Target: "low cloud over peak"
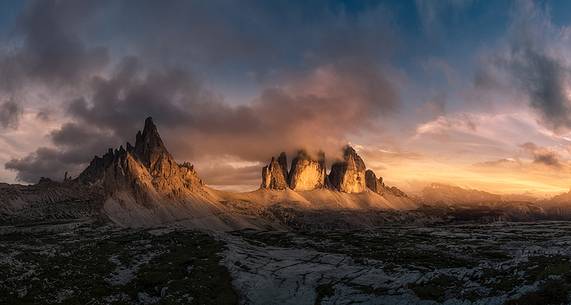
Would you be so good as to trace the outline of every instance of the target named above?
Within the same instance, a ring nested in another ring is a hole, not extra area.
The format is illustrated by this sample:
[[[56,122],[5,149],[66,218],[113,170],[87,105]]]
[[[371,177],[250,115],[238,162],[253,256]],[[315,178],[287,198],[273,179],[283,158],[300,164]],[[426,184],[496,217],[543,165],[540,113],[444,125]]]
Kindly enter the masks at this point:
[[[55,160],[62,158],[73,160],[75,164],[86,163],[92,156],[86,149],[100,153],[113,143],[130,140],[145,116],[154,116],[164,137],[177,157],[185,159],[200,159],[208,156],[229,155],[252,161],[262,161],[279,151],[292,151],[299,148],[314,150],[322,149],[331,154],[337,154],[340,147],[347,142],[347,136],[377,126],[376,119],[382,115],[394,112],[399,103],[397,91],[389,79],[383,75],[378,67],[355,64],[348,66],[327,65],[317,68],[302,78],[281,86],[265,89],[250,105],[232,106],[207,89],[187,72],[178,69],[136,73],[138,61],[129,58],[123,63],[111,78],[96,77],[92,82],[93,95],[76,99],[69,104],[67,112],[71,121],[52,133],[51,138],[56,148],[48,151],[43,148],[25,158],[13,160],[7,164],[7,168],[19,171],[19,178],[29,182],[35,181],[38,177],[25,171],[33,171],[36,166],[49,167],[47,158]],[[86,138],[99,140],[85,143]],[[54,166],[66,168],[56,162]]]

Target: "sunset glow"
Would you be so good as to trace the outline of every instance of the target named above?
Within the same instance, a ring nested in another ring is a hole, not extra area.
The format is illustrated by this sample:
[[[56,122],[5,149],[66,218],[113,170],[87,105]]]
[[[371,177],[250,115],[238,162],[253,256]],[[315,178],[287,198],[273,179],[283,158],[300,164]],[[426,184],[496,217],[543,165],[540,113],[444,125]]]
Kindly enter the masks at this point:
[[[142,117],[154,116],[177,161],[191,160],[203,174],[205,182],[215,188],[244,191],[258,189],[260,167],[281,150],[292,154],[299,149],[325,152],[329,164],[340,157],[343,145],[352,143],[381,177],[413,193],[434,181],[498,193],[524,193],[545,196],[568,191],[571,184],[571,129],[569,25],[563,13],[568,4],[537,3],[532,1],[482,2],[406,3],[375,1],[365,4],[340,2],[318,7],[296,3],[281,3],[288,9],[276,10],[269,4],[254,2],[246,4],[257,14],[237,25],[240,8],[225,9],[222,17],[214,7],[180,4],[180,13],[173,7],[157,7],[152,3],[140,5],[148,9],[134,9],[131,4],[104,2],[94,6],[49,1],[25,3],[7,1],[2,5],[0,39],[0,77],[8,80],[1,85],[0,114],[0,180],[10,183],[35,183],[42,176],[61,180],[66,171],[76,176],[92,157],[131,139]],[[139,21],[153,14],[168,15],[161,27]],[[474,24],[488,24],[489,28],[474,28]],[[81,19],[73,12],[84,11]],[[159,41],[149,43],[152,36]]]

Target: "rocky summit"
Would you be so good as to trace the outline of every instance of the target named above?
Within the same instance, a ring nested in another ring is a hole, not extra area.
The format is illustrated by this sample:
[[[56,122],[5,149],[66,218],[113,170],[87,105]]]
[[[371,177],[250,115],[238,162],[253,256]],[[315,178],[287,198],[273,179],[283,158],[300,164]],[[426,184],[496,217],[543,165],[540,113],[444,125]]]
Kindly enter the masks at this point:
[[[343,151],[343,160],[335,162],[332,166],[329,175],[327,175],[325,156],[321,151],[316,158],[311,157],[305,150],[300,150],[292,161],[291,168],[288,174],[287,167],[287,158],[284,151],[277,158],[272,157],[269,164],[262,169],[262,178],[261,189],[274,190],[282,190],[291,189],[297,191],[307,191],[319,189],[326,189],[346,193],[363,193],[368,189],[381,195],[388,193],[401,197],[406,196],[403,192],[394,187],[391,188],[385,185],[382,177],[377,178],[373,170],[367,169],[363,160],[352,147],[346,146]]]
[[[311,157],[305,150],[300,150],[292,161],[291,168],[289,175],[289,185],[291,189],[301,191],[318,189],[326,187],[326,183],[327,177],[326,172],[325,157],[324,153],[320,152],[316,159]]]
[[[306,226],[291,219],[303,219],[309,210],[315,209],[326,210],[365,210],[410,209],[417,206],[409,197],[405,199],[382,195],[389,189],[383,185],[383,192],[366,192],[365,166],[363,161],[351,147],[345,148],[344,160],[334,164],[329,177],[327,173],[325,156],[322,152],[314,156],[303,150],[298,151],[291,163],[289,171],[285,152],[274,158],[262,170],[262,182],[259,191],[235,193],[211,189],[203,183],[191,163],[178,163],[166,148],[152,119],[147,117],[143,129],[136,134],[134,146],[129,143],[116,149],[110,149],[102,156],[95,156],[87,167],[74,180],[66,176],[63,183],[42,178],[41,183],[32,186],[6,185],[0,187],[0,223],[17,223],[28,221],[59,219],[67,217],[97,219],[124,227],[145,227],[182,222],[185,227],[224,231],[248,228],[282,228],[293,224]],[[280,192],[270,192],[266,190],[279,190]],[[333,177],[333,184],[328,180]]]
[[[329,180],[331,183],[332,187],[342,192],[351,193],[357,193],[364,192],[366,188],[365,177],[366,166],[362,159],[351,146],[344,147],[343,160],[333,164],[329,176]]]
[[[554,302],[540,298],[549,290],[567,298],[570,286],[560,274],[570,270],[569,254],[562,245],[570,242],[568,232],[571,228],[565,221],[528,224],[534,220],[571,220],[568,193],[541,204],[518,201],[500,195],[445,185],[432,185],[424,191],[422,201],[416,201],[395,187],[388,187],[350,146],[345,147],[342,159],[334,162],[327,176],[325,154],[314,156],[300,150],[292,160],[290,172],[285,152],[274,158],[263,168],[261,188],[252,192],[235,193],[211,189],[203,183],[190,163],[177,163],[165,146],[152,119],[148,118],[132,145],[128,143],[92,160],[89,166],[74,180],[65,176],[61,183],[44,177],[37,185],[12,185],[0,183],[0,230],[5,246],[0,248],[4,272],[0,272],[0,304],[225,304],[347,304],[356,301],[368,304],[441,304],[445,296],[470,305],[475,295],[483,300],[482,304],[526,304],[522,300],[539,300],[536,304],[570,304],[564,297]],[[530,292],[521,296],[522,288],[538,287],[541,293]],[[509,272],[487,272],[498,264]],[[462,238],[475,232],[478,243]],[[460,250],[477,243],[468,255]],[[507,288],[495,289],[496,283],[508,283]],[[553,273],[539,276],[537,270]],[[546,232],[548,237],[544,242],[540,235]],[[515,238],[522,235],[531,235],[528,239]],[[86,290],[85,282],[96,288]],[[504,302],[515,295],[515,302]]]
[[[110,149],[103,157],[95,157],[87,168],[78,176],[77,180],[82,183],[101,184],[107,195],[111,196],[115,194],[128,192],[134,196],[137,202],[146,203],[159,200],[163,196],[172,199],[184,197],[186,194],[200,190],[203,184],[190,163],[178,164],[166,148],[151,117],[145,120],[144,130],[137,132],[135,146],[127,142],[126,149],[122,146],[115,150]]]
[[[375,192],[379,192],[382,190],[383,186],[383,181],[382,177],[381,177],[377,179],[376,175],[372,170],[368,169],[365,173],[365,178],[366,186],[370,189]]]
[[[286,154],[283,151],[276,160],[273,156],[268,166],[263,167],[262,172],[262,181],[261,188],[266,189],[284,190],[289,187],[288,183],[287,160]]]

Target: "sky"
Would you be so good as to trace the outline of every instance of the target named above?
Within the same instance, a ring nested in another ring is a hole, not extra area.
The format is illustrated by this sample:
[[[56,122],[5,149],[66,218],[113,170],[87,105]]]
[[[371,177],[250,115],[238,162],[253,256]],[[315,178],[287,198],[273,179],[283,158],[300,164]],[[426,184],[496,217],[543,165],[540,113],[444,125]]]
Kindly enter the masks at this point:
[[[283,150],[291,157],[300,148],[313,153],[323,149],[329,163],[340,157],[343,145],[352,144],[370,167],[388,183],[414,193],[431,183],[445,183],[499,193],[526,193],[544,196],[568,191],[571,185],[571,26],[569,1],[479,1],[475,0],[423,1],[261,1],[193,1],[171,0],[79,1],[72,0],[6,1],[0,3],[0,183],[36,183],[41,176],[62,180],[66,171],[76,176],[94,156],[103,154],[108,148],[131,142],[146,117],[152,115],[168,148],[178,161],[191,161],[204,181],[214,188],[244,191],[259,188],[261,167]]]

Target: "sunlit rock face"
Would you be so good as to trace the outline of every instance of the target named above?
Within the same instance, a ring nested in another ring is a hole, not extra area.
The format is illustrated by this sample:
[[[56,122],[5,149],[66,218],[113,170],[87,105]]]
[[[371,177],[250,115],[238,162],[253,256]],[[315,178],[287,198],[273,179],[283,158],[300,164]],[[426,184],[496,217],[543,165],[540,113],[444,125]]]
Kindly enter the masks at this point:
[[[111,195],[121,192],[128,192],[134,195],[138,202],[149,202],[159,200],[158,198],[165,197],[173,199],[180,198],[202,189],[203,183],[190,163],[178,164],[164,146],[156,127],[151,118],[147,118],[143,131],[137,133],[135,147],[127,143],[127,148],[120,147],[114,151],[110,149],[103,157],[95,157],[87,168],[76,178],[81,183],[102,185],[107,195]]]
[[[324,154],[320,152],[316,160],[309,156],[305,150],[300,150],[297,155],[292,161],[291,169],[289,175],[289,185],[291,189],[300,191],[324,188],[326,186],[327,174],[326,176],[325,158]]]
[[[276,160],[273,156],[268,166],[263,167],[262,172],[262,181],[261,188],[265,189],[284,190],[288,188],[287,158],[285,153],[283,151]]]
[[[346,146],[344,149],[343,161],[337,162],[333,164],[329,176],[329,180],[333,188],[337,189],[339,191],[349,193],[357,193],[364,192],[366,188],[366,182],[365,175],[366,167],[363,160],[361,158],[352,147]]]

